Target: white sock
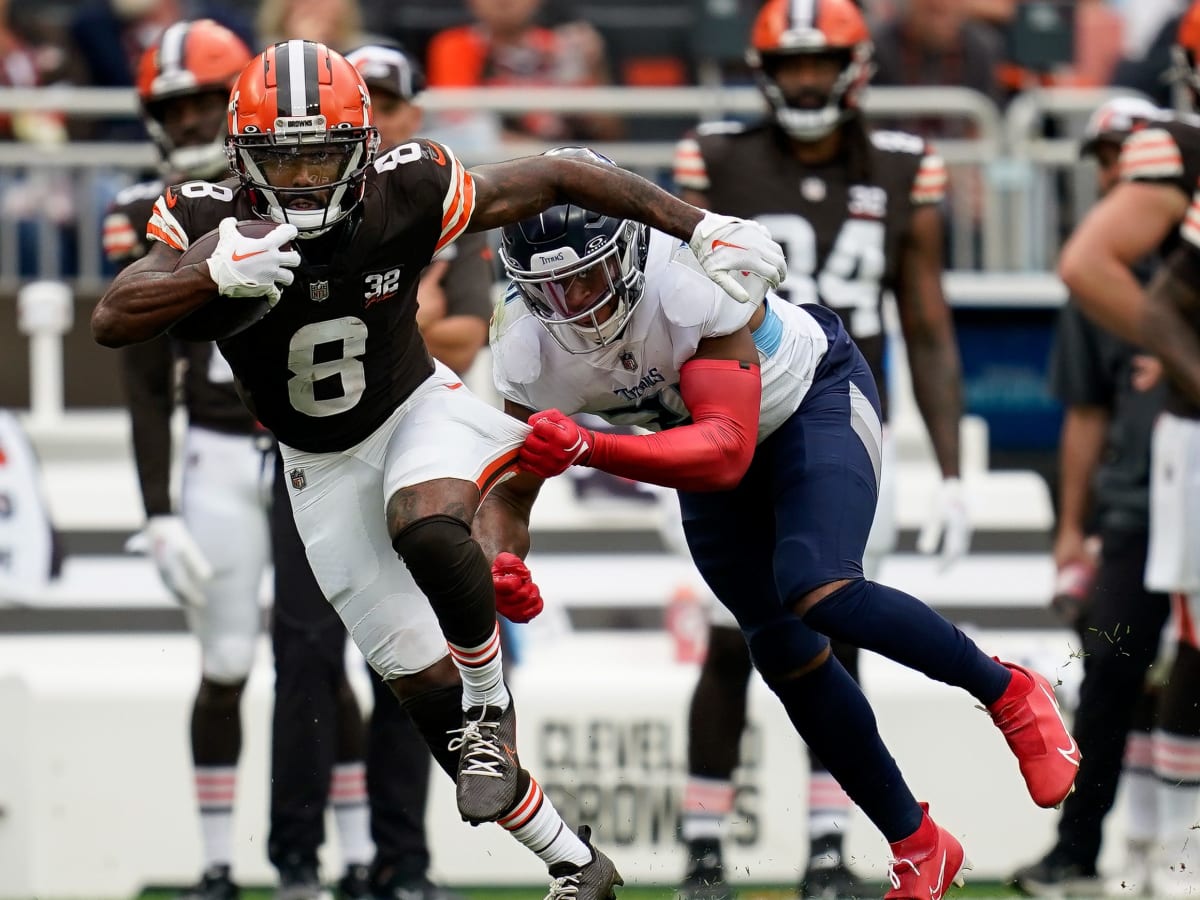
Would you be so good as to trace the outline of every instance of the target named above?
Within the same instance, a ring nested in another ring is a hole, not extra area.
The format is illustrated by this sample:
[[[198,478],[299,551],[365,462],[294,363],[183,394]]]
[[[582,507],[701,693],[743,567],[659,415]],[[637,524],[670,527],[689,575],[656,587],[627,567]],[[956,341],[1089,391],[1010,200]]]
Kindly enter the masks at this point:
[[[333,773],[330,792],[330,802],[333,807],[342,859],[345,866],[370,864],[375,852],[369,831],[369,812],[366,785],[365,764],[361,761],[336,764]]]
[[[485,705],[507,710],[511,698],[503,680],[501,647],[498,624],[496,624],[490,638],[481,645],[469,647],[448,643],[452,658],[460,673],[463,686],[462,706],[464,711],[472,707]]]
[[[1128,735],[1121,778],[1124,784],[1127,798],[1127,817],[1126,836],[1129,841],[1142,844],[1152,842],[1157,834],[1158,821],[1157,782],[1153,772],[1153,743],[1151,735],[1147,732],[1135,731]]]
[[[681,834],[684,841],[689,843],[698,840],[721,840],[726,829],[726,822],[734,806],[735,788],[730,780],[706,778],[689,775],[685,784],[682,811]]]
[[[1158,837],[1168,848],[1177,846],[1193,835],[1192,828],[1197,822],[1197,800],[1200,796],[1200,786],[1194,783],[1200,776],[1200,738],[1188,737],[1156,729],[1153,733],[1154,751],[1154,771],[1159,783],[1157,792],[1159,832]]]
[[[815,771],[810,773],[808,797],[808,833],[810,842],[820,838],[835,835],[844,835],[849,825],[852,802],[835,778],[828,771]]]
[[[236,767],[196,766],[194,770],[194,781],[200,821],[202,839],[203,869],[207,870],[214,866],[230,866],[232,861],[233,810],[236,788]]]
[[[563,861],[582,866],[591,862],[592,857],[586,845],[571,831],[535,780],[530,777],[530,783],[522,799],[510,813],[498,820],[498,824],[513,835],[517,840],[532,851],[549,866]]]

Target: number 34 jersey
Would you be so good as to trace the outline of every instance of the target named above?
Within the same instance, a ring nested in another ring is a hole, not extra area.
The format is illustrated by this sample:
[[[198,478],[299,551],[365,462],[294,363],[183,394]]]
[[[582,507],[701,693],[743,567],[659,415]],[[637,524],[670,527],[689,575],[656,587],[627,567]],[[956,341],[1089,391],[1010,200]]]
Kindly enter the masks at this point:
[[[903,248],[914,209],[943,201],[947,181],[944,163],[920,137],[902,132],[878,131],[870,133],[864,180],[856,180],[844,153],[826,165],[804,165],[793,156],[789,139],[772,123],[748,127],[735,123],[716,123],[704,126],[677,144],[673,172],[677,186],[706,194],[708,208],[717,213],[753,219],[765,226],[787,255],[788,275],[778,292],[793,303],[820,303],[837,311],[872,368],[886,409],[886,380],[883,376],[884,334],[882,316],[883,293],[897,289]]]
[[[255,325],[217,345],[231,366],[243,397],[261,422],[285,445],[309,452],[333,452],[354,446],[375,431],[434,369],[416,324],[416,291],[421,273],[436,252],[451,244],[466,228],[475,205],[471,177],[449,150],[433,142],[418,139],[383,153],[367,171],[364,198],[359,208],[325,235],[296,241],[303,261],[275,307]],[[149,236],[181,251],[229,216],[242,220],[256,217],[249,194],[233,179],[221,183],[191,182],[168,188],[156,203],[147,230]],[[218,296],[210,302],[237,304],[239,299]]]

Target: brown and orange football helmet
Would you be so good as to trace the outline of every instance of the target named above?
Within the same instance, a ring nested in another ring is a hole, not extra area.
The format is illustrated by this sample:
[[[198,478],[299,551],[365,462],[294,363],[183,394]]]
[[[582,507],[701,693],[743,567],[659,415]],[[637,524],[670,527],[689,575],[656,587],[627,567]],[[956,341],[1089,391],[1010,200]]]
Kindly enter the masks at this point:
[[[746,57],[779,125],[792,137],[802,141],[817,140],[827,135],[856,112],[860,93],[873,72],[870,33],[862,13],[854,0],[766,0],[754,21]],[[842,69],[832,89],[818,108],[799,104],[796,98],[788,98],[774,76],[774,70],[781,59],[802,54],[831,55],[842,61]]]
[[[251,51],[236,34],[211,19],[178,22],[168,27],[156,43],[145,51],[140,60],[137,76],[137,89],[148,131],[159,149],[165,164],[173,172],[198,177],[217,177],[228,171],[224,145],[226,134],[223,120],[214,120],[214,134],[204,136],[202,142],[183,145],[169,133],[165,123],[170,106],[181,99],[207,93],[219,94],[224,102],[232,85],[252,56]]]
[[[372,125],[368,89],[356,66],[320,42],[292,40],[275,44],[250,62],[233,87],[229,102],[227,151],[231,165],[270,220],[296,225],[302,236],[318,234],[349,214],[361,202],[367,170],[374,160],[379,144],[378,130]],[[303,157],[330,169],[317,185],[299,186],[271,184],[265,170]]]

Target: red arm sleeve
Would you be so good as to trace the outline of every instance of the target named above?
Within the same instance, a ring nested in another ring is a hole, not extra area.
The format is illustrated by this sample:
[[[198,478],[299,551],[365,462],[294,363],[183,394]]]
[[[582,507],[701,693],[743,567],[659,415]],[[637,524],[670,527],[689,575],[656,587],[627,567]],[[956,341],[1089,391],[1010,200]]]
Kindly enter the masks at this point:
[[[761,398],[760,367],[732,360],[692,359],[681,368],[680,393],[693,418],[692,424],[649,435],[615,435],[595,432],[592,452],[586,464],[629,479],[690,491],[729,490],[738,484],[749,467],[756,447]]]

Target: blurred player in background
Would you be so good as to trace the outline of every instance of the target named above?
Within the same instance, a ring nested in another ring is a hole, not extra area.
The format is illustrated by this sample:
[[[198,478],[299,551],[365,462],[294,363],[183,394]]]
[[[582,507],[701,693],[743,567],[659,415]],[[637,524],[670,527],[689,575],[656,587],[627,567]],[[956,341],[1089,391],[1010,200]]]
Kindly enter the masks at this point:
[[[869,131],[857,103],[872,69],[869,35],[864,19],[851,0],[815,0],[808,5],[769,0],[755,18],[748,58],[771,109],[771,117],[754,127],[718,122],[679,142],[674,176],[685,200],[719,212],[757,219],[785,247],[790,267],[779,294],[794,303],[818,302],[836,311],[867,360],[879,388],[885,424],[888,412],[883,305],[885,292],[895,293],[917,405],[926,425],[943,479],[933,516],[920,538],[921,550],[936,551],[940,539],[944,565],[966,553],[971,532],[959,480],[959,422],[962,411],[960,366],[951,315],[941,289],[945,166],[921,138],[906,133]],[[713,605],[707,653],[692,700],[689,721],[689,776],[683,799],[682,836],[688,845],[688,870],[679,892],[681,900],[726,900],[732,894],[724,882],[721,840],[734,800],[733,777],[744,723],[751,658],[733,617],[723,606]],[[800,886],[801,897],[852,897],[862,888],[843,857],[843,839],[850,822],[850,801],[818,758],[810,753],[808,861]],[[876,577],[883,557],[895,547],[894,474],[885,474],[863,562],[866,577]],[[832,647],[842,664],[857,679],[857,648],[835,641]],[[894,472],[892,446],[885,429],[884,470]]]
[[[1168,595],[1143,587],[1148,545],[1151,430],[1166,393],[1158,361],[1091,322],[1073,302],[1060,311],[1051,374],[1054,391],[1066,408],[1059,448],[1059,514],[1053,555],[1063,589],[1058,593],[1060,616],[1080,634],[1084,672],[1073,727],[1082,756],[1075,792],[1064,801],[1055,845],[1043,858],[1017,871],[1012,880],[1027,894],[1053,896],[1099,892],[1096,865],[1101,847],[1103,822],[1114,801],[1124,754],[1127,760],[1129,858],[1119,875],[1129,891],[1143,892],[1149,888],[1149,852],[1156,832],[1150,725],[1153,720],[1152,694],[1142,691],[1148,669],[1155,660],[1170,607]],[[1101,197],[1118,184],[1120,146],[1133,129],[1160,119],[1163,114],[1147,101],[1120,97],[1098,108],[1088,121],[1081,156],[1096,158]],[[1099,554],[1089,544],[1089,535],[1099,538]]]
[[[1200,552],[1195,538],[1200,520],[1200,197],[1200,129],[1190,120],[1151,121],[1136,129],[1123,141],[1119,163],[1121,181],[1085,217],[1060,255],[1060,274],[1082,309],[1104,327],[1159,358],[1170,380],[1164,411],[1157,417],[1152,438],[1149,537],[1145,589],[1171,593],[1181,635],[1153,735],[1152,764],[1158,783],[1158,856],[1152,867],[1149,889],[1155,897],[1184,896],[1200,890],[1200,859],[1193,831],[1200,788],[1200,705],[1194,696],[1200,681],[1200,651],[1194,622],[1200,613]],[[1181,19],[1176,44],[1177,72],[1194,102],[1200,88],[1197,55],[1200,50],[1200,3],[1193,3]],[[1157,250],[1165,260],[1147,290],[1140,286],[1132,267]]]
[[[689,249],[665,234],[568,204],[503,229],[502,259],[514,282],[493,319],[494,376],[509,413],[533,426],[520,451],[523,476],[498,487],[480,511],[476,534],[494,560],[498,610],[523,622],[541,610],[541,598],[521,559],[529,550],[529,515],[543,479],[582,464],[679,490],[688,549],[707,584],[736,617],[756,668],[781,701],[796,729],[891,844],[890,897],[936,900],[958,877],[965,862],[961,845],[914,800],[877,731],[873,713],[857,684],[830,652],[827,635],[864,646],[978,697],[1004,733],[1037,804],[1060,803],[1072,784],[1078,761],[1047,681],[1036,673],[988,658],[959,630],[910,595],[864,579],[860,560],[877,502],[882,442],[878,397],[869,368],[834,312],[817,305],[790,305],[771,293],[757,311],[738,305],[703,278]],[[593,433],[566,417],[581,412],[658,431],[648,436]]]
[[[236,770],[241,744],[240,697],[252,665],[260,627],[259,587],[267,564],[275,561],[276,696],[286,709],[295,693],[288,666],[294,657],[282,649],[279,634],[294,628],[307,636],[320,630],[310,617],[328,608],[307,564],[285,495],[282,508],[270,502],[279,467],[274,439],[248,412],[235,391],[233,372],[211,343],[174,343],[163,337],[122,350],[123,373],[129,400],[136,461],[147,518],[147,547],[169,589],[184,605],[188,624],[201,643],[202,675],[192,714],[191,737],[204,860],[202,880],[185,896],[215,900],[239,894],[230,874]],[[171,25],[140,62],[138,89],[145,120],[163,158],[164,179],[127,188],[117,199],[104,222],[104,249],[110,262],[122,269],[148,253],[147,224],[164,185],[189,179],[223,177],[229,172],[224,147],[229,88],[252,55],[238,37],[210,19]],[[363,766],[362,716],[337,658],[338,681],[330,666],[318,667],[310,643],[300,654],[307,669],[328,675],[327,705],[315,706],[320,698],[303,694],[310,715],[290,720],[282,735],[277,718],[274,739],[271,858],[280,871],[279,896],[293,900],[319,896],[316,852],[331,784],[344,858],[363,863],[370,859]],[[182,397],[188,416],[182,489],[177,512],[170,499],[171,419],[177,391],[176,369],[183,367]],[[323,767],[309,764],[307,750],[317,753],[317,736],[297,730],[316,719],[332,732],[321,745],[330,754]],[[305,847],[306,832],[315,829],[315,842]],[[344,630],[335,616],[341,647]]]
[[[100,343],[115,347],[149,340],[191,314],[210,320],[255,313],[258,317],[219,343],[247,402],[279,441],[288,472],[293,512],[318,581],[361,651],[403,702],[442,768],[455,778],[458,813],[472,823],[497,822],[549,866],[552,897],[605,900],[622,881],[611,861],[591,845],[589,827],[573,835],[517,757],[515,705],[504,681],[491,571],[470,527],[482,497],[516,471],[516,456],[528,429],[472,395],[449,368],[430,359],[415,322],[419,273],[466,230],[481,231],[525,218],[558,202],[581,202],[645,221],[689,241],[709,276],[747,303],[783,277],[784,255],[759,225],[698,210],[629,172],[578,160],[530,158],[466,170],[446,146],[417,138],[380,154],[365,81],[351,62],[322,44],[294,39],[271,47],[245,67],[231,91],[228,148],[237,178],[169,187],[156,202],[148,231],[158,239],[146,256],[119,275],[92,313],[93,334]],[[217,233],[207,257],[175,268],[194,240]],[[280,224],[261,238],[242,233],[236,222],[257,217]]]
[[[414,723],[381,678],[369,668],[375,701],[369,725],[367,778],[376,855],[372,875],[372,896],[394,900],[451,900],[457,896],[429,880],[427,873],[430,862],[425,823],[431,759],[429,751]],[[491,254],[485,233],[468,233],[438,253],[422,274],[417,290],[417,323],[430,354],[461,376],[465,374],[486,342],[491,309],[490,294],[493,281]],[[370,44],[352,51],[346,58],[359,69],[369,89],[382,146],[390,147],[408,141],[421,128],[422,110],[416,99],[424,88],[423,74],[413,58],[398,48]]]

